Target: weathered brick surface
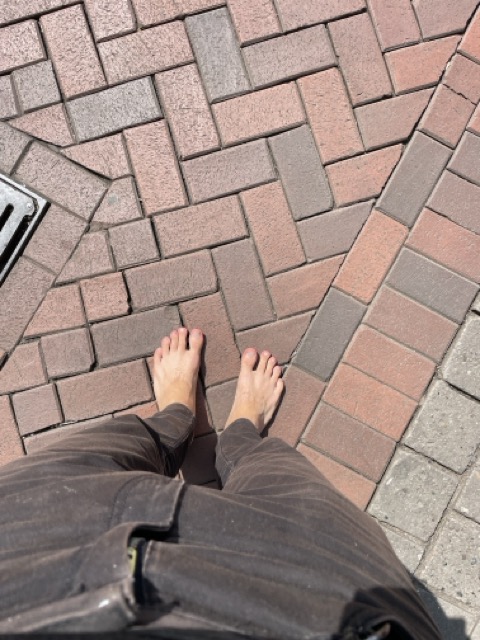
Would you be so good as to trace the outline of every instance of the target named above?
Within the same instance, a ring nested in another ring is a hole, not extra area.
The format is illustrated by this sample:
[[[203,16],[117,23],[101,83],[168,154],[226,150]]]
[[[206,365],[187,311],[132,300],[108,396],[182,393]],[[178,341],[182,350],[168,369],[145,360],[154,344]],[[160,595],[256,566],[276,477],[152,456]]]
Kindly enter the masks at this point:
[[[155,216],[154,221],[163,256],[168,257],[184,253],[189,251],[208,247],[243,238],[248,234],[239,201],[236,196],[231,196]]]
[[[161,339],[180,324],[177,307],[172,306],[159,308],[96,324],[90,328],[99,366],[103,366],[145,356],[150,356],[160,344]]]
[[[451,170],[470,181],[475,183],[480,186],[480,167],[477,161],[480,153],[480,137],[466,132],[453,156],[449,166]]]
[[[363,13],[331,23],[329,27],[335,50],[339,58],[339,63],[346,80],[353,104],[356,105],[391,94],[392,90],[386,66],[380,50],[373,26],[367,13]]]
[[[243,48],[244,59],[254,86],[259,87],[267,85],[331,67],[336,64],[335,57],[324,25],[320,25],[278,37]]]
[[[456,502],[456,506],[455,507],[460,513],[473,519],[480,524],[480,506],[477,499],[480,489],[480,469],[477,463],[477,466],[473,468]]]
[[[326,175],[320,160],[310,128],[303,126],[291,131],[280,134],[270,139],[270,144],[294,219],[296,220],[326,211],[332,207],[332,198]]]
[[[395,530],[389,528],[384,524],[380,524],[383,530],[396,555],[411,574],[413,574],[417,568],[424,553],[424,545],[416,541],[411,540]]]
[[[181,206],[187,203],[171,140],[165,122],[156,122],[129,130],[125,134],[128,149],[133,165],[145,213],[149,216],[153,213]]]
[[[20,345],[15,349],[8,360],[4,365],[0,372],[0,394],[4,394],[25,389],[43,384],[47,380],[44,372],[38,342],[34,342],[28,344]]]
[[[384,100],[356,108],[355,114],[365,147],[368,150],[404,141],[409,137],[426,106],[432,94],[432,89],[426,89]]]
[[[42,62],[19,69],[13,73],[13,79],[20,104],[24,112],[26,112],[58,102],[61,99],[51,60]]]
[[[403,249],[386,281],[402,293],[411,297],[456,322],[461,322],[477,291],[476,285],[460,276],[437,264],[407,249]]]
[[[338,368],[324,395],[324,400],[344,412],[390,437],[398,441],[401,437],[418,404],[413,400],[367,375],[345,364],[341,364]]]
[[[69,329],[81,326],[85,323],[85,316],[78,286],[77,284],[52,289],[47,293],[43,301],[25,331],[25,337],[31,337],[57,331]]]
[[[17,115],[17,108],[12,84],[10,76],[0,76],[0,119],[6,119]]]
[[[442,142],[452,147],[456,146],[474,110],[474,105],[470,103],[467,99],[452,91],[444,85],[440,85],[435,95],[422,119],[420,125],[420,129]]]
[[[459,51],[480,63],[480,13],[477,12],[475,16],[472,20],[463,38],[459,47]]]
[[[273,423],[268,431],[269,436],[280,438],[292,446],[297,444],[325,388],[325,384],[313,376],[294,366],[290,366],[283,378],[285,385],[286,392],[283,397]]]
[[[256,40],[260,40],[272,35],[278,34],[281,30],[273,0],[262,0],[258,3],[252,4],[250,0],[228,0],[228,4],[235,28],[237,34],[242,44],[246,44]]]
[[[293,127],[304,122],[305,116],[302,104],[295,83],[289,83],[240,96],[214,105],[213,110],[219,131],[224,145],[233,144]]]
[[[438,183],[427,203],[428,207],[446,216],[458,224],[476,233],[480,233],[480,219],[478,215],[480,204],[480,187],[465,180],[446,170]]]
[[[58,277],[57,282],[62,283],[89,277],[112,271],[113,271],[113,264],[108,245],[106,232],[96,232],[85,235],[80,242]]]
[[[102,87],[105,83],[104,74],[90,32],[82,6],[77,5],[43,16],[40,21],[41,27],[48,46],[49,52],[55,68],[62,93],[67,99]]]
[[[0,397],[0,421],[2,425],[2,437],[0,441],[0,467],[10,462],[23,456],[24,452],[22,444],[15,421],[9,399],[9,397]]]
[[[162,102],[169,120],[179,157],[186,158],[219,148],[219,139],[196,65],[187,65],[156,75],[156,84],[162,98]]]
[[[281,184],[277,182],[258,187],[242,193],[241,198],[260,258],[265,275],[271,275],[280,271],[295,267],[305,262],[305,256]],[[277,231],[272,235],[273,229]]]
[[[459,0],[453,4],[449,2],[437,2],[434,0],[414,0],[413,4],[421,27],[423,36],[429,38],[463,30],[466,26],[467,22],[478,3],[474,0]]]
[[[72,425],[61,425],[56,428],[47,430],[39,433],[31,434],[24,438],[23,441],[27,454],[34,453],[46,447],[53,447],[60,443],[66,437],[79,433],[84,430],[98,425],[104,422],[108,419],[112,418],[112,414],[108,414],[101,417],[83,421]]]
[[[77,139],[81,142],[101,137],[128,127],[141,124],[159,118],[161,114],[155,94],[152,82],[149,78],[143,78],[76,99],[68,103],[69,114],[76,132]]]
[[[408,226],[412,225],[421,211],[447,163],[451,153],[449,149],[421,133],[416,133],[407,147],[391,178],[377,203],[379,209]]]
[[[62,422],[62,416],[54,386],[51,384],[18,393],[13,396],[13,405],[20,434],[25,435]]]
[[[389,288],[384,286],[369,309],[365,318],[365,322],[402,343],[439,362],[453,338],[457,329],[457,325],[427,308]]]
[[[129,174],[130,170],[123,141],[122,136],[118,134],[90,142],[88,142],[63,150],[64,155],[87,168],[108,178],[112,179],[116,179]]]
[[[214,432],[199,438],[195,438],[188,450],[183,464],[181,470],[181,476],[186,483],[198,485],[209,485],[218,489],[217,477],[215,467],[215,449],[217,441],[217,436]]]
[[[368,303],[372,300],[405,240],[408,230],[402,225],[377,211],[373,211],[358,237],[353,247],[343,264],[335,280],[335,286],[364,302]]]
[[[22,18],[26,18],[39,13],[62,7],[68,5],[72,4],[77,0],[17,0],[13,3],[9,2],[3,2],[0,6],[0,24],[16,21]]]
[[[398,93],[430,86],[436,84],[444,71],[447,62],[454,52],[459,40],[458,36],[451,36],[429,42],[425,42],[409,47],[402,48],[388,53],[385,56],[395,90]]]
[[[267,279],[268,286],[275,310],[279,318],[285,317],[303,311],[316,308],[322,301],[341,265],[343,257],[338,256],[333,258],[317,262],[317,263],[303,266],[277,275]]]
[[[480,399],[480,343],[479,339],[480,333],[480,317],[476,315],[471,315],[467,320],[458,335],[452,349],[443,364],[443,375],[444,379],[475,398]]]
[[[180,307],[181,315],[185,324],[189,329],[200,328],[206,336],[204,355],[202,362],[202,370],[206,386],[211,386],[238,376],[239,368],[239,354],[227,314],[220,293],[182,303]]]
[[[468,125],[468,129],[478,134],[480,134],[480,108],[477,106],[471,119]]]
[[[0,29],[0,71],[1,73],[45,59],[45,55],[37,23],[33,20],[29,20]]]
[[[98,47],[107,79],[110,84],[115,84],[158,72],[193,60],[193,56],[183,22],[178,21],[140,31],[99,44]]]
[[[16,178],[22,181],[51,200],[55,201],[60,205],[86,219],[90,218],[95,208],[98,204],[106,189],[106,185],[103,180],[87,172],[67,159],[38,143],[34,143],[30,148],[16,171]],[[58,180],[61,173],[62,179]]]
[[[212,387],[208,388],[206,393],[208,404],[212,418],[213,427],[214,427],[216,431],[222,431],[227,425],[227,420],[233,404],[237,384],[237,380],[232,380],[225,383]]]
[[[89,321],[95,321],[108,319],[117,316],[125,315],[129,309],[128,296],[121,272],[98,277],[82,281],[80,284],[86,314]]]
[[[365,307],[357,301],[337,290],[332,288],[324,299],[317,312],[294,359],[295,364],[325,380],[329,379],[360,322],[365,311]]]
[[[400,158],[402,151],[402,145],[396,145],[344,160],[326,167],[327,173],[337,206],[342,206],[379,195],[392,171]]]
[[[129,408],[124,410],[120,411],[114,413],[114,417],[126,415],[135,415],[143,419],[147,419],[158,413],[158,407],[156,401],[151,401],[153,402],[143,403]]]
[[[183,167],[185,177],[193,202],[210,199],[252,187],[275,179],[275,173],[265,140],[258,140],[184,162]]]
[[[480,266],[478,258],[480,254],[480,237],[453,223],[445,218],[425,209],[420,216],[407,241],[407,245],[456,272],[476,282],[480,282]]]
[[[314,447],[374,481],[379,481],[395,448],[394,441],[330,406],[321,402],[310,423],[303,439],[305,443]]]
[[[114,227],[109,232],[109,236],[117,268],[122,268],[152,261],[158,259],[159,254],[150,220],[141,220]]]
[[[420,32],[410,0],[396,0],[392,1],[378,0],[369,0],[368,5],[372,18],[381,46],[383,50],[399,47],[418,42],[420,39]]]
[[[231,321],[235,330],[239,330],[262,324],[273,320],[273,315],[263,276],[251,240],[243,240],[239,242],[214,249],[212,252]]]
[[[94,357],[90,341],[90,337],[87,329],[82,328],[42,337],[41,340],[41,346],[48,374],[50,378],[55,377],[62,377],[88,371],[93,363]]]
[[[11,121],[11,124],[22,131],[34,137],[61,147],[68,146],[74,142],[70,128],[67,121],[65,109],[62,104],[58,104],[33,112],[27,114]]]
[[[93,223],[99,223],[103,226],[109,226],[131,221],[143,217],[137,194],[135,183],[132,178],[127,177],[113,182],[93,217]]]
[[[279,9],[282,22],[286,30],[296,29],[300,27],[337,18],[343,15],[355,12],[365,8],[365,4],[364,0],[329,0],[320,3],[315,0],[277,0],[276,3]]]
[[[216,277],[210,254],[206,250],[196,253],[148,265],[133,268],[126,271],[127,285],[131,296],[133,309],[143,309],[190,298],[215,291],[217,287]]]
[[[340,71],[335,68],[302,78],[298,82],[305,105],[308,117],[319,151],[323,163],[331,162],[363,152],[363,147],[355,119]]]
[[[7,173],[11,172],[27,145],[29,140],[27,136],[8,125],[6,123],[0,122],[0,169]]]
[[[85,6],[96,40],[99,41],[110,37],[119,36],[130,32],[134,30],[136,25],[134,17],[131,9],[129,0],[85,0]]]
[[[133,0],[133,4],[139,22],[144,26],[158,23],[176,18],[187,14],[214,8],[219,5],[225,4],[225,0],[164,0],[160,3],[155,0]]]
[[[185,22],[195,55],[206,89],[209,100],[213,101],[242,93],[248,90],[249,82],[244,68],[240,51],[228,12],[225,7],[194,16],[188,17]]]
[[[144,360],[140,360],[76,376],[72,378],[59,381],[57,387],[66,420],[79,420],[97,416],[116,411],[144,402],[151,400],[152,392]]]

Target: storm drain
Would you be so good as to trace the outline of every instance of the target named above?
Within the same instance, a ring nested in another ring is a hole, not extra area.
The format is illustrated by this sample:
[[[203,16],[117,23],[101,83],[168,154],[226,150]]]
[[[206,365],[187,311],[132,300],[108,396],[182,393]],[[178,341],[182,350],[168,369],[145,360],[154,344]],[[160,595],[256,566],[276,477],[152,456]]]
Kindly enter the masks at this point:
[[[49,205],[48,201],[4,175],[0,172],[0,286],[2,285],[9,272],[22,252]]]

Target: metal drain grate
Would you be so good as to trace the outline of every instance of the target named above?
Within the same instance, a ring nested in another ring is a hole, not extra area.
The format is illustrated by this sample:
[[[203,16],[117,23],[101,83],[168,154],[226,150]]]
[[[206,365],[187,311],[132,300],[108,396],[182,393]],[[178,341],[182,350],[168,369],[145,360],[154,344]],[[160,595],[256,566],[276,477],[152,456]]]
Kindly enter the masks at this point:
[[[23,186],[15,182],[0,172],[0,286],[2,285],[8,273],[20,255],[42,217],[49,206],[49,202]]]

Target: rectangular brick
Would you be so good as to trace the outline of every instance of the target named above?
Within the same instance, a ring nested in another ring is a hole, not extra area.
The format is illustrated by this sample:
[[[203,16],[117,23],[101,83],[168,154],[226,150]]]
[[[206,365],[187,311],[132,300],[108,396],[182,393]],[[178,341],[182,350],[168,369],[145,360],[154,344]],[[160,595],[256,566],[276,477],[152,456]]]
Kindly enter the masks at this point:
[[[98,418],[84,421],[74,424],[61,425],[53,429],[49,429],[43,432],[29,435],[23,439],[24,445],[28,455],[36,452],[46,447],[55,446],[59,443],[66,437],[76,434],[90,427],[96,426],[113,417],[111,413]]]
[[[478,158],[480,153],[480,137],[466,132],[456,150],[449,165],[449,169],[464,178],[480,186],[480,166],[478,162]]]
[[[97,138],[119,131],[125,128],[145,123],[161,117],[161,112],[155,94],[151,78],[143,78],[128,83],[70,101],[67,105],[70,117],[76,132],[77,138],[80,142]]]
[[[456,55],[450,65],[448,66],[443,80],[445,84],[457,93],[462,95],[475,104],[480,100],[480,65],[462,55]]]
[[[159,240],[163,256],[168,257],[241,239],[248,235],[238,197],[232,196],[215,200],[174,211],[165,213],[154,217],[154,223]]]
[[[91,232],[83,236],[73,254],[64,267],[57,279],[57,284],[89,277],[113,271],[114,269],[106,232]]]
[[[64,106],[62,104],[58,104],[26,114],[11,121],[12,125],[30,135],[34,137],[57,146],[62,147],[75,143],[68,123]]]
[[[0,371],[0,394],[6,394],[17,391],[40,385],[47,381],[43,366],[38,342],[30,342],[30,343],[19,345],[12,353],[9,358]]]
[[[95,213],[92,219],[92,223],[98,223],[104,227],[108,227],[138,219],[143,217],[143,213],[138,198],[135,181],[131,176],[112,182],[109,189]]]
[[[349,416],[326,404],[321,403],[310,422],[303,439],[306,444],[312,446],[367,477],[376,482],[380,480],[387,464],[395,449],[395,444],[393,440],[374,430]]]
[[[256,88],[273,84],[334,66],[336,61],[324,24],[286,35],[279,36],[262,42],[245,47],[242,51],[253,84]]]
[[[229,380],[238,376],[239,368],[239,353],[235,341],[233,332],[220,293],[182,303],[180,307],[181,315],[185,324],[189,329],[200,328],[207,337],[202,362],[202,373],[207,387]]]
[[[26,112],[50,105],[60,101],[61,97],[58,88],[56,77],[53,69],[52,62],[48,60],[15,71],[12,76],[20,104],[24,112]]]
[[[331,23],[329,29],[335,50],[339,58],[339,63],[345,78],[353,104],[358,105],[386,95],[391,95],[392,91],[390,80],[374,30],[368,14],[364,13]]]
[[[0,422],[2,425],[2,437],[0,441],[0,468],[12,461],[22,457],[24,454],[22,443],[16,424],[8,396],[0,397]]]
[[[10,76],[2,76],[0,79],[0,119],[8,119],[17,115],[17,108],[12,83]]]
[[[456,322],[462,322],[466,313],[476,294],[478,287],[471,282],[457,275],[443,267],[415,253],[408,249],[403,249],[386,281],[399,291],[425,305]]]
[[[15,129],[6,123],[0,122],[0,169],[8,174],[13,170],[14,166],[22,154],[29,141],[29,138],[21,132]]]
[[[480,134],[480,108],[477,104],[477,106],[471,119],[468,126],[468,129],[475,133]]]
[[[173,306],[168,306],[95,324],[90,328],[97,358],[98,364],[104,366],[145,356],[150,356],[160,345],[161,339],[181,324],[177,308]]]
[[[108,319],[116,316],[125,315],[129,310],[129,306],[127,293],[124,281],[121,273],[114,273],[82,281],[80,284],[86,315],[90,322],[95,321]]]
[[[10,2],[7,0],[0,4],[0,24],[16,21],[22,19],[44,12],[69,5],[74,3],[78,0],[15,0],[15,2]]]
[[[41,340],[41,346],[48,374],[50,378],[57,377],[61,377],[89,371],[94,361],[94,355],[92,349],[88,330],[82,328],[42,337]]]
[[[113,227],[109,230],[109,237],[117,268],[123,268],[153,261],[159,259],[159,253],[150,220],[140,220]]]
[[[337,206],[342,206],[379,195],[388,179],[392,171],[397,164],[403,149],[402,145],[396,145],[344,160],[327,166],[326,170]]]
[[[297,220],[326,211],[332,207],[332,198],[327,178],[318,153],[313,136],[309,127],[304,126],[278,135],[270,139],[270,144],[294,219]]]
[[[276,313],[279,318],[285,317],[303,311],[318,307],[328,290],[343,260],[343,256],[338,256],[333,258],[300,267],[277,275],[267,279],[268,285]]]
[[[170,124],[177,149],[181,158],[186,158],[219,148],[219,140],[217,132],[196,65],[188,65],[156,75],[155,80]]]
[[[440,85],[435,95],[421,121],[419,129],[429,134],[443,143],[454,148],[457,145],[474,110],[474,106],[471,102],[460,95],[450,90],[444,85]]]
[[[182,206],[187,202],[174,151],[167,127],[164,122],[157,122],[125,131],[125,138],[137,181],[145,213],[149,215],[158,212]]]
[[[423,42],[417,45],[402,48],[386,53],[385,58],[396,93],[401,93],[415,89],[419,89],[437,84],[445,68],[448,61],[453,54],[460,39],[457,35],[428,42]]]
[[[76,5],[42,17],[40,21],[41,25],[57,75],[62,93],[67,99],[103,87],[105,83],[105,77],[97,53],[84,13],[82,6]]]
[[[365,147],[368,150],[385,146],[391,144],[401,142],[409,138],[422,113],[427,105],[432,94],[432,88],[398,96],[362,106],[355,109],[355,114]]]
[[[132,305],[135,310],[145,309],[194,297],[216,291],[217,287],[216,275],[210,254],[206,251],[200,252],[130,269],[125,272]]]
[[[336,68],[302,78],[298,82],[305,105],[308,117],[319,151],[322,161],[326,163],[354,155],[363,151],[363,145],[358,130],[356,122],[340,71]]]
[[[25,331],[24,337],[31,337],[57,331],[69,329],[84,325],[85,321],[85,315],[78,285],[75,284],[62,287],[54,288],[49,290]]]
[[[93,171],[113,180],[126,176],[131,172],[129,166],[122,135],[118,134],[70,147],[61,152],[72,160]]]
[[[310,418],[325,388],[325,384],[316,378],[292,365],[288,369],[283,378],[285,385],[286,391],[274,420],[269,430],[269,436],[282,438],[288,445],[295,446],[301,437]]]
[[[257,40],[262,40],[269,36],[278,34],[281,30],[273,0],[262,0],[258,3],[252,4],[250,0],[228,0],[228,4],[238,38],[242,44],[247,44]]]
[[[406,396],[359,371],[345,364],[341,364],[337,370],[324,395],[325,401],[356,419],[398,441],[401,437],[417,406],[416,402]]]
[[[85,0],[85,5],[96,40],[99,41],[112,37],[117,37],[135,30],[136,25],[133,13],[131,9],[129,0]]]
[[[211,199],[253,187],[272,180],[276,177],[266,142],[265,140],[258,140],[187,161],[183,163],[184,174],[193,202]]]
[[[249,89],[249,82],[244,68],[240,51],[227,9],[223,8],[186,18],[185,22],[195,55],[210,102],[229,97],[243,93]]]
[[[318,310],[294,359],[295,364],[325,380],[330,378],[338,363],[346,347],[351,339],[365,312],[364,305],[337,290],[332,288],[323,301]]]
[[[480,13],[477,11],[470,23],[464,35],[459,47],[459,51],[460,51],[470,58],[480,62]]]
[[[13,405],[18,426],[21,435],[25,435],[62,422],[62,417],[57,396],[54,385],[51,384],[18,393],[13,396]]]
[[[412,138],[377,204],[377,208],[408,226],[413,225],[438,180],[450,157],[451,151],[446,147],[417,131]]]
[[[251,240],[243,240],[238,242],[214,249],[212,253],[231,321],[235,330],[239,330],[269,322],[274,319],[269,298],[267,293],[263,276]]]
[[[237,385],[237,380],[232,380],[225,383],[212,387],[208,388],[206,393],[208,404],[212,418],[213,425],[216,431],[222,431],[227,425],[227,420],[230,414],[234,399]]]
[[[194,13],[225,4],[225,0],[162,0],[162,3],[155,0],[132,0],[138,20],[142,26],[146,26],[174,19],[190,13]]]
[[[383,0],[369,0],[368,3],[372,18],[383,51],[393,48],[400,47],[417,42],[422,38],[410,0],[395,0],[391,2]]]
[[[143,420],[153,417],[158,411],[157,401],[151,401],[153,402],[143,403],[139,405],[131,407],[128,409],[116,412],[115,411],[114,417],[126,415],[135,415],[139,417]]]
[[[59,381],[57,387],[66,420],[71,421],[94,417],[121,410],[134,405],[151,400],[152,394],[149,378],[144,360],[139,360],[103,369]]]
[[[428,207],[446,216],[458,224],[480,235],[480,219],[478,212],[480,209],[480,187],[448,171],[445,171],[427,203]]]
[[[334,282],[335,286],[365,303],[371,302],[405,240],[409,231],[404,226],[374,210],[359,235],[353,247],[343,264]]]
[[[279,9],[281,20],[285,30],[291,30],[320,22],[325,22],[366,8],[364,0],[323,0],[321,3],[316,0],[275,0]]]
[[[45,59],[45,55],[40,34],[38,28],[37,22],[33,20],[29,20],[24,22],[0,29],[0,73],[2,73]]]
[[[281,184],[277,182],[258,187],[242,193],[241,198],[260,258],[265,275],[270,275],[299,265],[305,262],[305,256]],[[275,234],[271,233],[275,228]]]
[[[413,2],[422,31],[424,38],[430,38],[445,34],[464,30],[468,20],[478,3],[474,0],[459,0],[453,4],[449,2],[437,2],[434,0],[414,0]]]
[[[192,61],[193,56],[183,22],[178,21],[140,31],[98,44],[98,48],[108,82],[114,84],[130,80],[151,74]]]

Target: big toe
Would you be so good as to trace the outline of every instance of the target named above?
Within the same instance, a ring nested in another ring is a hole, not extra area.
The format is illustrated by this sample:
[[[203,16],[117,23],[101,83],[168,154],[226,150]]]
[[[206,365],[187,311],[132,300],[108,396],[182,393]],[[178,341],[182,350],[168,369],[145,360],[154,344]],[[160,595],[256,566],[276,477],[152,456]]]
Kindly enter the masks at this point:
[[[204,338],[202,331],[198,329],[194,329],[190,332],[189,341],[189,345],[190,349],[196,351],[200,352],[202,348],[203,344]]]
[[[252,371],[256,363],[258,355],[256,350],[253,348],[247,348],[242,355],[241,364],[243,370]]]

